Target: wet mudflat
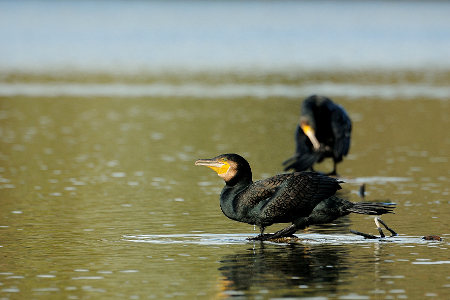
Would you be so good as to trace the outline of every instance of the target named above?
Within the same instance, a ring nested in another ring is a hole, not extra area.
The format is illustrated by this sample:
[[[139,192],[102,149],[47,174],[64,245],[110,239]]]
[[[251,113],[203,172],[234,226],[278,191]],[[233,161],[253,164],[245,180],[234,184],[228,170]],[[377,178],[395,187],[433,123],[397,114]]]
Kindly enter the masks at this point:
[[[245,156],[252,166],[255,180],[282,172],[281,162],[294,152],[293,134],[301,100],[294,97],[188,97],[144,96],[140,97],[67,95],[63,96],[5,96],[0,97],[0,258],[0,299],[157,299],[168,298],[193,299],[251,298],[374,299],[444,299],[450,294],[448,201],[449,101],[438,97],[376,97],[330,96],[347,109],[354,123],[351,153],[338,169],[345,183],[341,195],[357,202],[360,183],[367,184],[367,200],[391,200],[397,203],[396,214],[382,217],[400,236],[379,241],[367,240],[349,233],[350,229],[377,234],[372,216],[351,215],[328,226],[314,226],[298,234],[300,240],[293,243],[268,243],[250,242],[246,238],[257,233],[252,226],[228,220],[220,211],[218,198],[223,182],[210,170],[193,167],[196,159],[234,151]],[[420,237],[432,234],[440,235],[445,241],[423,241]],[[281,226],[273,226],[272,232]]]

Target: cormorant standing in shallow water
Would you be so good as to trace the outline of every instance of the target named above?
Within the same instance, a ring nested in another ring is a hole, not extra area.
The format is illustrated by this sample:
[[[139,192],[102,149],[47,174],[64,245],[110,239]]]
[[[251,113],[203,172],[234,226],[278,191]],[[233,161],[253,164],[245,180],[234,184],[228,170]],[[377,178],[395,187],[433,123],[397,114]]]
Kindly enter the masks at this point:
[[[259,226],[262,234],[253,239],[264,240],[290,236],[298,230],[303,229],[310,225],[328,223],[342,216],[352,213],[379,215],[392,212],[395,204],[391,203],[376,203],[364,202],[354,203],[334,196],[335,192],[341,188],[339,180],[314,172],[298,172],[286,174],[280,174],[266,179],[253,182],[251,169],[249,164],[242,156],[235,154],[223,154],[211,159],[201,159],[196,161],[194,165],[206,166],[214,170],[226,182],[220,196],[220,205],[223,212],[228,218],[238,221]],[[276,223],[289,223],[293,224],[273,234],[263,234],[266,227]]]
[[[283,162],[284,170],[304,171],[312,168],[314,163],[323,161],[324,158],[331,157],[334,163],[332,172],[327,175],[337,175],[336,166],[349,152],[351,131],[352,127],[351,121],[345,110],[341,106],[336,104],[329,98],[317,95],[313,95],[305,99],[302,104],[299,124],[296,129],[296,152],[294,156]]]

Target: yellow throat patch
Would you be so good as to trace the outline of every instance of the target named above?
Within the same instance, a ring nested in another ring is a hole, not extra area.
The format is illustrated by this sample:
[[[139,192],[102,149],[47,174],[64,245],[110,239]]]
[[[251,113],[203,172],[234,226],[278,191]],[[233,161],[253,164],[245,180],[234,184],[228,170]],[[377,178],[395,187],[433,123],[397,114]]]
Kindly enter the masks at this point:
[[[306,135],[310,135],[308,134],[314,133],[314,132],[311,126],[304,124],[302,124],[301,127],[303,131],[305,134]]]
[[[230,164],[228,162],[224,161],[220,161],[220,162],[222,165],[220,167],[216,166],[207,166],[210,168],[215,171],[218,175],[221,175],[227,173],[228,169],[230,168]]]

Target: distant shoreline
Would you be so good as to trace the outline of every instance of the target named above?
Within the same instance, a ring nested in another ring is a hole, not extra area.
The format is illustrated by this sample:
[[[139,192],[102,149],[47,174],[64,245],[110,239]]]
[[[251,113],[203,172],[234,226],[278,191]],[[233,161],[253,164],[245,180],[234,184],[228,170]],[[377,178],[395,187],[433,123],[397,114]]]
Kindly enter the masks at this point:
[[[0,73],[0,97],[13,97],[17,96],[38,97],[142,97],[169,98],[203,98],[207,99],[222,98],[237,98],[248,97],[260,99],[275,98],[297,99],[302,98],[311,94],[320,93],[333,97],[344,97],[352,99],[366,98],[391,99],[418,99],[422,98],[442,100],[450,100],[450,88],[447,84],[450,80],[450,71],[428,70],[413,70],[381,71],[383,70],[344,72],[306,72],[299,70],[295,72],[266,73],[186,72],[181,70],[177,72],[163,72],[159,73],[145,72],[132,74],[122,73],[84,73],[80,72],[30,73]]]

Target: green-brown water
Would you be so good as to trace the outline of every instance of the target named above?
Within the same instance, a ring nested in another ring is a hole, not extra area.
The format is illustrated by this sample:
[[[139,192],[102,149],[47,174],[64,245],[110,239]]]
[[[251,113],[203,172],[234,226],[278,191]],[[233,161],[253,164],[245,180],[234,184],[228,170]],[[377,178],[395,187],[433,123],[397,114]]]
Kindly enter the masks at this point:
[[[391,200],[397,203],[396,213],[382,218],[401,235],[384,241],[368,241],[348,233],[350,228],[376,234],[372,217],[355,215],[344,218],[330,226],[312,227],[306,233],[298,232],[303,241],[292,245],[248,242],[245,237],[255,234],[252,226],[228,220],[220,211],[218,197],[223,183],[210,169],[194,167],[194,160],[228,152],[240,153],[250,161],[256,180],[281,172],[281,162],[294,152],[294,128],[299,114],[300,98],[291,97],[231,96],[222,97],[144,96],[125,97],[126,89],[118,96],[39,96],[3,95],[0,100],[0,299],[213,299],[234,298],[383,299],[445,299],[450,295],[449,250],[449,172],[448,155],[450,148],[448,98],[415,96],[395,97],[376,96],[362,97],[330,96],[345,107],[353,120],[354,129],[350,154],[337,169],[345,181],[343,193],[353,201],[359,201],[357,191],[361,183],[367,183],[367,200]],[[443,236],[444,242],[422,241],[420,237],[432,234]]]

